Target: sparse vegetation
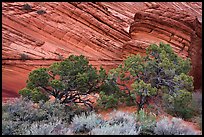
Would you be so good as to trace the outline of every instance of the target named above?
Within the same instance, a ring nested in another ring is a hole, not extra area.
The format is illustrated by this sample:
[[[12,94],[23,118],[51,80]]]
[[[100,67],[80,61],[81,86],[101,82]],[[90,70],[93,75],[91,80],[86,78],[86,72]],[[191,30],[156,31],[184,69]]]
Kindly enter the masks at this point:
[[[71,126],[70,126],[74,134],[75,133],[87,133],[91,131],[91,130],[99,125],[103,122],[102,118],[100,116],[93,112],[87,114],[86,113],[82,113],[81,115],[75,115],[75,117],[73,118]]]
[[[28,99],[24,98],[20,98],[10,102],[4,103],[2,106],[2,135],[8,135],[37,134],[56,134],[60,133],[64,134],[66,131],[66,133],[71,131],[66,127],[70,124],[73,117],[82,113],[82,112],[86,112],[88,111],[78,106],[69,106],[62,104],[60,104],[60,101],[56,100],[52,102],[51,101],[35,103],[32,101]],[[53,129],[61,127],[59,131],[53,132]],[[44,130],[42,128],[43,126]]]
[[[154,131],[156,135],[195,135],[199,133],[197,133],[190,127],[186,125],[182,124],[181,120],[183,120],[178,118],[173,118],[170,120],[166,117],[162,119],[156,123],[156,126]]]
[[[64,59],[63,55],[59,54],[58,53],[58,58],[59,60],[63,60]]]
[[[77,113],[70,108],[67,110],[64,105],[58,102],[34,103],[31,101],[23,99],[19,99],[11,103],[3,104],[2,113],[2,135],[142,135],[146,134],[151,135],[171,135],[169,134],[178,135],[176,134],[192,135],[199,134],[190,127],[182,126],[181,120],[174,118],[170,122],[165,118],[157,122],[154,120],[154,116],[145,112],[142,109],[136,117],[133,113],[129,113],[117,111],[110,112],[110,117],[108,120],[104,120],[100,115],[93,112],[85,112]],[[150,128],[152,130],[146,130]],[[72,116],[70,119],[70,114]]]
[[[20,53],[20,59],[24,61],[29,59],[29,56],[26,54],[22,53],[21,55]]]
[[[54,63],[49,68],[39,68],[31,72],[28,78],[26,87],[19,91],[21,97],[13,102],[7,102],[2,105],[2,135],[194,135],[198,134],[195,130],[190,127],[186,126],[182,123],[182,119],[194,118],[197,123],[202,120],[202,93],[193,93],[193,78],[187,74],[189,73],[191,66],[190,60],[181,58],[176,55],[168,44],[159,43],[160,45],[153,44],[148,47],[146,56],[134,55],[129,56],[123,63],[116,68],[111,70],[107,73],[102,67],[98,70],[90,64],[87,58],[82,55],[78,56],[72,55],[65,59],[61,59],[60,54],[58,58],[63,61]],[[129,113],[118,111],[111,112],[107,120],[97,113],[98,108],[104,109],[113,108],[117,108],[120,104],[125,105],[135,105],[137,108],[137,112]],[[146,111],[152,100],[155,102],[162,102],[163,109],[174,117],[171,120],[166,117],[162,118],[158,121],[156,121],[157,116],[153,113]],[[87,96],[92,94],[99,93],[96,108],[93,103]],[[27,54],[21,54],[21,59],[24,60],[28,59]],[[54,99],[49,101],[51,95]]]
[[[155,114],[150,112],[150,113],[145,112],[142,108],[140,111],[139,110],[137,114],[136,112],[136,120],[139,124],[141,128],[141,133],[139,134],[146,135],[153,135],[154,129],[156,125],[156,116]]]
[[[38,9],[37,14],[42,15],[46,13],[46,11],[44,10],[39,10]]]
[[[29,12],[32,8],[32,6],[30,6],[30,5],[26,3],[27,4],[24,4],[22,8],[24,10],[28,10]]]

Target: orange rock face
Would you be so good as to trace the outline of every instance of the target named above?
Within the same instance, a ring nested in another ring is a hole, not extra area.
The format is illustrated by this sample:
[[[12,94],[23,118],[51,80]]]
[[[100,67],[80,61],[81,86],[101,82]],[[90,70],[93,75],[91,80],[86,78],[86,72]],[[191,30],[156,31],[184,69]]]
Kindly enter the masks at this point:
[[[116,66],[121,63],[125,55],[132,53],[143,53],[148,44],[163,41],[171,44],[175,51],[180,55],[184,57],[189,57],[192,59],[193,69],[191,73],[194,77],[195,81],[195,87],[200,89],[201,85],[201,43],[202,3],[196,2],[134,2],[52,2],[48,3],[44,2],[2,2],[2,75],[2,96],[7,97],[18,96],[17,91],[25,87],[29,72],[39,67],[46,67],[53,63],[67,57],[72,54],[78,55],[82,54],[89,58],[91,64],[97,67],[102,66],[108,70]]]

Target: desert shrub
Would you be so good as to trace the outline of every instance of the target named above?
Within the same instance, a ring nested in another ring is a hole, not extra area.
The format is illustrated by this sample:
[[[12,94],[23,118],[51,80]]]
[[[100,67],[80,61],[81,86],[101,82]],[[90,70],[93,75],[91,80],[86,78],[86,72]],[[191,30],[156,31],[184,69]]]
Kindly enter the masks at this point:
[[[51,101],[45,102],[33,103],[32,101],[25,98],[18,98],[11,102],[4,103],[2,106],[2,120],[3,124],[2,125],[2,134],[10,134],[15,135],[26,134],[23,132],[25,128],[27,129],[34,123],[38,122],[45,123],[45,128],[46,127],[46,123],[53,122],[51,123],[56,123],[61,120],[67,124],[69,124],[74,116],[83,112],[87,112],[87,110],[78,106],[67,106],[63,104],[60,104],[60,101],[56,100],[52,102]],[[35,127],[33,124],[33,128]]]
[[[64,55],[58,54],[58,58],[59,60],[63,60],[64,57],[62,56]]]
[[[25,3],[22,7],[23,10],[28,10],[28,11],[32,10],[32,9],[31,5],[30,5],[26,3],[26,5]]]
[[[23,135],[25,130],[30,124],[29,122],[25,121],[20,121],[4,120],[2,118],[2,135]]]
[[[100,125],[93,129],[90,133],[92,135],[138,135],[140,132],[140,128],[136,123],[134,115],[132,114],[127,113],[119,111],[112,111],[114,112],[110,113],[110,118],[111,119],[107,120]]]
[[[23,134],[28,135],[70,135],[72,134],[71,130],[67,127],[66,126],[64,122],[63,124],[61,120],[54,122],[50,122],[46,123],[41,121],[42,122],[35,122],[31,124],[31,126],[25,129],[25,133]]]
[[[136,123],[135,118],[133,114],[120,111],[113,111],[113,112],[109,114],[110,119],[106,122],[109,123],[111,125],[120,124],[120,123],[124,124],[128,124],[126,123],[134,125]]]
[[[72,120],[71,126],[70,127],[74,133],[87,133],[97,126],[101,124],[103,121],[101,117],[99,117],[101,116],[93,112],[89,112],[91,113],[83,113],[80,115],[75,115],[73,119]]]
[[[2,114],[5,119],[4,120],[21,121],[27,121],[31,122],[41,120],[46,119],[46,115],[45,114],[38,111],[38,109],[33,107],[34,105],[35,104],[31,101],[24,99],[20,98],[15,100],[11,103],[5,104],[3,105],[6,105],[2,107],[5,109],[2,109]]]
[[[44,10],[39,10],[38,9],[37,14],[42,15],[46,13],[46,11]]]
[[[142,109],[137,113],[136,114],[136,122],[140,125],[141,129],[141,130],[140,134],[145,135],[152,135],[154,133],[154,129],[156,125],[156,115],[150,112],[151,113],[146,112]]]
[[[198,91],[195,92],[193,92],[192,97],[192,107],[195,115],[193,115],[195,116],[191,118],[191,121],[197,123],[202,131],[202,92]]]
[[[85,106],[91,109],[93,109],[92,102],[88,99],[84,99],[82,96],[91,94],[99,91],[105,80],[106,74],[105,70],[101,67],[102,68],[98,71],[94,66],[90,65],[88,59],[84,56],[82,55],[78,56],[72,55],[67,58],[61,62],[54,63],[48,68],[39,68],[33,71],[29,74],[29,79],[28,77],[26,88],[32,90],[36,89],[43,94],[47,95],[47,96],[51,95],[58,99],[61,103],[66,104],[76,104],[81,103]],[[36,95],[35,97],[37,98],[40,96]]]
[[[64,104],[60,104],[60,101],[56,99],[55,101],[48,101],[44,103],[45,102],[40,102],[38,105],[38,110],[39,114],[40,112],[44,113],[44,114],[50,122],[51,121],[58,121],[59,119],[63,119],[62,120],[67,122],[68,124],[71,120],[71,119],[75,114],[75,110],[74,108],[69,106],[65,106]]]
[[[24,61],[29,59],[29,56],[26,54],[22,53],[21,55],[20,53],[20,59]]]
[[[140,131],[140,128],[138,129],[137,130],[136,126],[125,123],[127,124],[125,124],[119,123],[121,124],[108,125],[110,124],[105,124],[99,127],[93,129],[90,133],[92,135],[139,135]]]
[[[202,114],[200,114],[197,120],[197,124],[198,123],[201,130],[202,132]]]
[[[193,92],[192,97],[192,105],[194,112],[196,112],[198,114],[202,114],[202,93],[200,92]]]
[[[110,119],[105,121],[101,118],[102,117],[94,112],[88,113],[84,113],[81,115],[77,115],[74,117],[70,126],[71,131],[76,134],[85,134],[83,133],[94,135],[135,135],[139,134],[140,130],[139,126],[136,124],[135,119],[133,113],[132,115],[128,113],[118,111],[118,112],[115,111],[110,114]]]
[[[140,128],[137,124],[135,120],[135,118],[133,114],[130,114],[125,112],[117,111],[113,111],[110,115],[110,119],[104,122],[104,123],[97,127],[93,129],[90,133],[92,135],[138,135],[140,132]]]
[[[198,114],[200,115],[194,116],[191,120],[191,122],[196,123],[197,123],[197,124],[201,131],[202,131],[202,114]]]
[[[166,117],[164,117],[164,118],[157,122],[156,125],[155,130],[154,128],[154,133],[157,135],[194,135],[199,134],[195,131],[190,127],[186,125],[182,124],[182,119],[178,118],[175,118],[175,117],[170,120]]]

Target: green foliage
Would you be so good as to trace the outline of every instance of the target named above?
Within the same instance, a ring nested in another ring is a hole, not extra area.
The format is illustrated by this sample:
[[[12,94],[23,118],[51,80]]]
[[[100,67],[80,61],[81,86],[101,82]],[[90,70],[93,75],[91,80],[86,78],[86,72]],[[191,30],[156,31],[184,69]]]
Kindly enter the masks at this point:
[[[112,95],[105,95],[105,93],[101,91],[99,95],[99,99],[97,100],[97,104],[99,108],[101,108],[105,109],[117,107],[118,103],[118,99],[114,97],[113,93]]]
[[[30,99],[32,95],[30,94],[32,94],[32,90],[31,90],[27,88],[24,88],[20,90],[19,93],[21,95],[24,97],[26,97]]]
[[[181,90],[177,91],[177,94],[170,95],[168,94],[164,94],[163,99],[163,100],[165,103],[165,107],[168,113],[169,113],[174,116],[183,118],[184,119],[188,119],[192,117],[193,117],[194,114],[193,109],[191,103],[192,105],[192,93],[185,90]]]
[[[174,89],[175,87],[175,92],[169,93],[164,93],[164,97],[163,95],[166,111],[167,109],[167,112],[174,116],[183,118],[184,119],[188,119],[192,117],[193,117],[194,114],[192,104],[192,98],[193,84],[193,80],[192,76],[184,75],[186,74],[182,73],[181,74],[174,77],[173,82],[175,83]],[[180,84],[175,84],[177,83],[179,83]]]
[[[151,87],[151,84],[148,84],[146,83],[142,80],[139,81],[135,81],[132,85],[133,91],[135,91],[138,95],[145,96],[151,96],[156,94],[157,93],[157,89],[154,87],[155,88]],[[146,89],[146,93],[145,91]]]
[[[24,90],[20,92],[23,96],[27,96],[29,90],[33,90],[32,95],[28,95],[32,100],[39,101],[41,96],[42,98],[44,93],[47,96],[51,95],[58,99],[63,103],[68,103],[73,104],[82,103],[86,106],[90,108],[92,108],[92,103],[90,100],[81,98],[84,95],[89,95],[90,93],[94,93],[100,91],[102,84],[104,89],[105,88],[105,84],[104,83],[107,76],[105,70],[101,67],[99,71],[91,65],[89,65],[89,63],[88,59],[83,56],[84,55],[76,56],[72,55],[67,58],[61,62],[54,63],[48,68],[39,68],[31,72],[27,81],[27,89],[26,91]]]
[[[187,119],[194,118],[192,117],[198,115],[202,114],[202,94],[198,93],[193,93],[189,92],[184,89],[185,90],[180,90],[175,94],[172,95],[166,94],[163,96],[163,99],[167,112],[174,116],[179,117],[180,117],[186,120]],[[172,103],[169,103],[170,102]]]
[[[144,80],[138,80],[140,81],[136,81],[131,85],[133,89],[132,92],[136,94],[138,96],[140,96],[140,101],[137,102],[139,110],[142,108],[143,108],[144,104],[147,103],[148,96],[149,97],[156,95],[157,91],[157,88],[156,87],[152,87],[151,84],[148,84],[143,81]]]
[[[48,73],[47,74],[47,69],[45,68],[39,68],[39,69],[32,71],[29,75],[29,80],[27,81],[27,85],[26,87],[30,89],[33,89],[37,87],[37,88],[40,87],[44,87],[48,86],[48,84],[50,77]]]
[[[115,69],[113,69],[109,72],[108,77],[109,79],[115,87],[119,87],[119,91],[116,93],[120,93],[122,92],[127,94],[117,94],[117,98],[123,99],[124,102],[130,100],[136,103],[139,110],[149,103],[150,100],[161,95],[166,97],[166,101],[164,101],[167,107],[172,107],[169,109],[175,110],[178,115],[184,117],[185,111],[190,113],[190,109],[189,104],[191,101],[191,94],[194,89],[193,84],[193,80],[192,76],[189,76],[188,73],[191,68],[191,63],[189,58],[184,59],[175,54],[173,50],[169,44],[160,43],[159,46],[155,44],[151,44],[146,51],[146,56],[140,56],[139,54],[135,55],[131,55],[120,65]],[[179,107],[185,109],[185,110],[178,109]],[[110,93],[105,93],[106,95],[110,95]],[[113,94],[116,99],[116,94],[115,96],[113,92]]]
[[[137,114],[136,112],[136,122],[139,123],[139,124],[141,128],[141,133],[139,134],[146,135],[151,135],[153,134],[156,123],[156,116],[155,114],[150,112],[150,113],[145,112],[142,108],[140,111],[139,110]]]
[[[31,100],[36,103],[40,101],[48,101],[49,99],[49,97],[45,94],[41,93],[37,88],[31,89],[33,90],[26,88],[24,88],[20,90],[19,93],[22,97],[27,98]]]

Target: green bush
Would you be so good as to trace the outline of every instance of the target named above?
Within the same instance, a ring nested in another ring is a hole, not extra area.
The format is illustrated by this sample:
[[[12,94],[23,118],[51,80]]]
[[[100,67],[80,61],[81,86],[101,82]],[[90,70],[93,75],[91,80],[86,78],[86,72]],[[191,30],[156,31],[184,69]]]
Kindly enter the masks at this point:
[[[44,94],[37,89],[33,89],[32,95],[31,98],[32,96],[32,101],[36,103],[36,102],[43,101],[48,101],[49,99],[49,97],[45,94]]]
[[[99,108],[107,109],[110,108],[116,108],[118,104],[118,99],[116,98],[115,97],[112,93],[112,95],[105,95],[105,93],[101,91],[99,95],[99,99],[97,100],[97,104]]]
[[[132,104],[137,104],[138,110],[143,109],[149,102],[157,97],[159,99],[163,99],[159,96],[166,96],[163,97],[166,110],[174,111],[175,115],[185,118],[186,117],[190,117],[191,113],[191,109],[190,104],[192,99],[191,97],[194,89],[193,84],[193,77],[188,75],[191,68],[191,63],[189,58],[185,59],[178,56],[173,50],[169,44],[160,43],[159,45],[151,44],[146,50],[146,56],[135,55],[131,55],[126,58],[118,67],[109,71],[108,76],[108,80],[111,81],[112,86],[119,87],[119,91],[115,92],[111,91],[113,95],[113,98],[118,98],[118,103],[123,100],[123,103]],[[110,95],[110,93],[105,92],[105,95]],[[116,102],[113,103],[117,104]]]
[[[61,103],[68,104],[76,104],[81,103],[85,106],[89,108],[93,109],[92,103],[90,100],[82,98],[82,96],[91,94],[92,93],[99,92],[104,82],[106,76],[106,72],[105,71],[102,67],[99,71],[94,67],[90,65],[88,59],[84,56],[82,55],[78,56],[72,55],[67,58],[61,62],[54,63],[48,68],[39,68],[31,72],[27,81],[26,89],[21,90],[20,93],[24,96],[28,96],[34,101],[38,101],[41,99],[46,99],[45,96],[47,96],[51,95],[58,99]],[[31,91],[32,95],[29,95]]]
[[[180,91],[180,94],[175,96],[171,96],[167,94],[167,95],[164,96],[164,101],[166,106],[165,107],[168,113],[176,117],[179,117],[185,119],[189,119],[193,117],[194,113],[192,105],[192,94],[189,92],[185,92],[187,91],[180,90],[179,92],[178,90],[178,94]],[[170,102],[172,103],[169,103]]]
[[[35,102],[36,103],[40,101],[48,101],[49,99],[48,95],[42,93],[37,89],[36,88],[32,89],[33,90],[26,88],[22,88],[24,89],[19,90],[19,93],[22,97],[27,98]]]
[[[141,130],[140,134],[143,135],[153,135],[155,126],[156,126],[156,115],[150,112],[150,113],[145,112],[142,108],[141,110],[136,113],[136,122],[140,125],[141,129]]]

